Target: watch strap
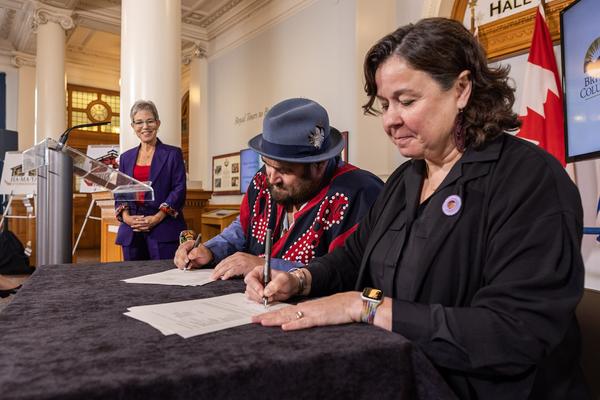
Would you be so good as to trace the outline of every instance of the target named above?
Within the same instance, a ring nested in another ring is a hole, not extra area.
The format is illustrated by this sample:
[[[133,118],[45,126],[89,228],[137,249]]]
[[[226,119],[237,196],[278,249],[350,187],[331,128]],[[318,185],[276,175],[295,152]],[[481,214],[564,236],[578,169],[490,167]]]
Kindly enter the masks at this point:
[[[363,303],[361,315],[361,322],[369,324],[373,324],[377,308],[378,307],[380,303],[363,299]]]

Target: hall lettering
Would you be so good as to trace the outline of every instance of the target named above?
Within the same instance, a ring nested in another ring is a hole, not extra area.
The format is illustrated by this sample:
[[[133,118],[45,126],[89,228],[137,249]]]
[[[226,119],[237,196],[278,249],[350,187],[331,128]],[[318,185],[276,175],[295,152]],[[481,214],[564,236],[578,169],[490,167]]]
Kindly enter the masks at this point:
[[[490,17],[493,17],[495,13],[499,15],[507,11],[522,7],[522,6],[530,4],[532,0],[498,0],[498,1],[490,3]]]

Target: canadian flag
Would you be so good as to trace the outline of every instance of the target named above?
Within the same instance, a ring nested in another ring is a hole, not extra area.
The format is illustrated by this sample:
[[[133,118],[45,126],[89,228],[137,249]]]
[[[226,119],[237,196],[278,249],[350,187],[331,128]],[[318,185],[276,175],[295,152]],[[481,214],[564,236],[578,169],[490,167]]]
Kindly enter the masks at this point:
[[[552,154],[565,166],[564,125],[564,119],[562,97],[562,91],[550,33],[545,20],[545,15],[541,3],[537,10],[533,37],[525,74],[523,93],[523,100],[518,114],[523,124],[517,136],[534,142]]]

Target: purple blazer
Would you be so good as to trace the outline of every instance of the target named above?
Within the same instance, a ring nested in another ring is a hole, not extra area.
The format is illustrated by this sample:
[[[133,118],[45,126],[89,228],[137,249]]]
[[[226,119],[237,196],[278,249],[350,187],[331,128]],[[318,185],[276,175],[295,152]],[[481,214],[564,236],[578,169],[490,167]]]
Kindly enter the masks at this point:
[[[156,226],[149,233],[150,238],[159,242],[177,241],[181,230],[185,230],[186,226],[183,216],[182,210],[184,206],[186,195],[186,175],[182,151],[178,147],[167,145],[158,140],[151,164],[150,173],[151,185],[154,191],[154,200],[144,202],[141,206],[134,202],[123,202],[116,199],[115,204],[116,209],[122,204],[127,204],[130,215],[153,215],[157,213],[161,204],[166,203],[178,213],[177,217],[167,216]],[[123,153],[120,157],[119,170],[132,177],[134,166],[140,147],[140,145]],[[123,246],[129,246],[132,241],[134,232],[127,224],[121,223],[117,234],[116,243]]]

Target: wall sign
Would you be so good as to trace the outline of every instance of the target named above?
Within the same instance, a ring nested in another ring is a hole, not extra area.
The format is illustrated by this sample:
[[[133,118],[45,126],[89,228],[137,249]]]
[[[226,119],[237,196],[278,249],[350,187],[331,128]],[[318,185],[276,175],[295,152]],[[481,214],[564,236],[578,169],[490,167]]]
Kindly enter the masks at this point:
[[[488,59],[492,61],[528,51],[533,33],[536,9],[540,0],[478,0],[472,3],[472,0],[455,0],[452,11],[451,18],[462,22],[466,27],[471,28],[471,9],[470,5],[474,4],[475,22],[478,27],[478,37],[487,52]],[[557,42],[560,38],[560,26],[559,15],[561,11],[575,0],[554,0],[546,2],[545,10],[546,18],[553,41]]]

